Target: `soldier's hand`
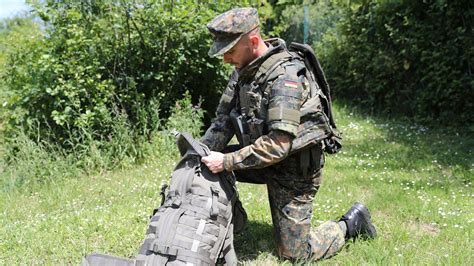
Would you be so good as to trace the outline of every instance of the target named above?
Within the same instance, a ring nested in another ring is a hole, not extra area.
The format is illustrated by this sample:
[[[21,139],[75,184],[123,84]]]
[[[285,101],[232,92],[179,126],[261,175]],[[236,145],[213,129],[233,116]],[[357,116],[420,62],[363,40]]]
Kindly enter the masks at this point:
[[[211,151],[210,155],[206,156],[207,157],[202,157],[201,161],[207,166],[212,173],[218,173],[223,171],[224,169],[224,155],[223,153]]]

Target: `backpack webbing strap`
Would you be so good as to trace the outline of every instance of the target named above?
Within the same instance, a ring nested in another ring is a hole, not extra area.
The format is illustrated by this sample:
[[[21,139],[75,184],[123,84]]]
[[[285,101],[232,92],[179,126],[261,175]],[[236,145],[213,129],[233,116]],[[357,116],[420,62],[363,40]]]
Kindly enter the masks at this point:
[[[187,228],[187,226],[181,227],[183,226],[180,226],[177,231],[178,232],[177,239],[181,239],[183,241],[187,241],[186,238],[183,238],[180,236],[191,237],[193,238],[193,240],[201,242],[210,246],[214,245],[217,239],[217,235],[215,236],[208,236],[201,234],[202,235],[197,234],[197,232],[196,228]]]
[[[180,223],[182,220],[182,223],[187,225],[193,228],[196,228],[196,234],[199,235],[205,235],[203,234],[217,236],[218,233],[217,230],[209,226],[206,226],[206,219],[201,218],[197,221],[195,217],[186,216],[188,215],[183,215],[180,220]]]
[[[158,223],[157,221],[153,221],[151,222],[150,222],[149,226],[146,232],[146,234],[148,234],[153,233],[153,234],[157,231]]]
[[[103,266],[101,265],[110,266],[130,266],[134,265],[134,261],[129,259],[122,258],[109,255],[94,253],[83,258],[82,263],[83,266]]]
[[[153,250],[156,253],[165,256],[174,256],[182,260],[184,259],[181,257],[188,257],[195,258],[210,264],[212,263],[211,258],[210,260],[206,251],[198,251],[197,247],[193,252],[192,248],[193,243],[178,240],[174,240],[179,247],[174,247],[164,246],[157,243],[154,245]]]
[[[182,204],[180,207],[181,209],[195,212],[194,216],[199,218],[202,219],[210,219],[209,210],[203,210],[203,208],[201,207],[195,206],[188,204]],[[218,216],[213,219],[213,221],[214,221],[221,225],[223,224],[223,225],[227,224],[227,219],[226,219],[223,217]]]
[[[272,55],[263,62],[260,66],[255,76],[257,81],[265,75],[268,76],[271,72],[270,70],[282,63],[284,61],[288,60],[292,58],[292,55],[287,51],[285,50],[281,52],[276,54]]]
[[[149,247],[151,246],[153,241],[156,239],[156,235],[154,234],[148,234],[140,247],[138,254],[145,255],[150,255],[152,252]]]
[[[166,247],[170,248],[173,242],[173,237],[175,236],[178,223],[179,219],[185,211],[181,209],[177,210],[177,209],[168,208],[163,214],[163,222],[160,228],[157,228],[156,233],[155,231],[156,238],[150,245],[149,249],[157,253],[157,250],[155,250],[155,246]],[[164,250],[160,250],[160,253],[166,254],[173,255],[174,250],[168,250],[162,249]],[[159,232],[164,233],[159,235]]]
[[[200,187],[191,187],[191,189],[190,190],[193,195],[197,195],[209,197],[212,197],[211,190],[207,189],[204,189]],[[218,197],[218,202],[222,203],[224,205],[228,205],[229,203],[229,201],[224,197]]]
[[[221,242],[220,245],[215,245],[211,250],[211,254],[220,254],[220,252],[223,248],[228,229],[229,229],[230,223],[232,219],[229,219],[229,223],[226,225],[228,226],[220,225],[218,240],[219,241]],[[214,260],[215,263],[217,261],[218,257],[217,255],[215,258],[211,258]]]
[[[192,245],[197,245],[192,242],[177,240],[175,241],[177,247],[171,247],[162,245],[159,243],[154,243],[153,247],[153,251],[159,255],[168,256],[174,256],[181,260],[185,259],[182,257],[188,257],[197,259],[205,262],[209,264],[213,264],[213,262],[209,255],[207,251],[199,251],[196,246],[193,251]]]
[[[231,237],[233,237],[232,235],[233,231],[233,227],[232,223],[233,219],[233,214],[234,213],[230,212],[231,214],[229,218],[229,220],[225,228],[222,228],[222,225],[220,225],[220,230],[218,238],[218,240],[221,240],[222,242],[218,249],[217,250],[217,254],[220,254],[223,250],[225,246],[226,242],[225,240],[228,239],[229,235],[228,237],[229,232],[231,232]],[[234,194],[231,201],[234,202],[236,199],[237,194]],[[218,258],[218,256],[217,255],[213,262],[216,262]],[[232,251],[235,252],[233,249],[233,247],[232,246]]]
[[[210,214],[211,217],[216,217],[219,213],[218,202],[219,194],[219,190],[216,186],[212,185],[211,184],[212,199]]]
[[[158,241],[154,241],[150,249],[155,253],[166,255],[176,256],[178,252],[178,249],[174,247],[166,245],[164,245]],[[158,240],[157,238],[156,240]]]
[[[173,246],[177,246],[176,247],[177,250],[183,249],[192,251],[193,252],[199,253],[198,251],[201,241],[197,239],[193,239],[191,240],[187,239],[184,237],[177,234],[174,240]],[[179,252],[178,250],[177,252],[177,253]]]
[[[205,255],[201,254],[198,252],[193,252],[188,250],[180,249],[179,248],[177,255],[179,257],[183,257],[194,258],[205,262],[206,263],[213,265],[215,262],[214,262],[208,257],[207,253],[207,251]]]
[[[156,254],[152,253],[146,255],[140,254],[136,256],[134,266],[138,266],[155,265],[166,265],[168,261],[168,256],[164,256],[160,254]]]
[[[180,220],[184,224],[188,225],[193,228],[197,228],[197,232],[196,230],[197,235],[204,235],[202,234],[218,236],[218,231],[210,226],[206,226],[206,219],[199,219],[199,221],[196,221],[195,217],[191,217],[184,215]]]
[[[221,252],[224,256],[225,261],[226,265],[235,266],[237,265],[238,261],[233,244],[233,226],[231,223],[232,230],[229,230],[229,232],[232,231],[232,233],[231,233],[227,235],[225,240],[224,241],[224,246]]]

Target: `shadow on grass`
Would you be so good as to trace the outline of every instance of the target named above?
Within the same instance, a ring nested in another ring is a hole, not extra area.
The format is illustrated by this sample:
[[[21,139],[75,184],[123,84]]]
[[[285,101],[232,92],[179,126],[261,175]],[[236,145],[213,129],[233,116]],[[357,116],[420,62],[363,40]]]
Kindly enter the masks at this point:
[[[460,181],[465,184],[473,181],[473,176],[468,174],[474,164],[474,159],[472,155],[474,144],[474,134],[467,129],[436,128],[427,130],[418,133],[412,129],[406,130],[408,132],[404,134],[397,131],[387,131],[387,135],[388,139],[406,146],[407,152],[403,155],[408,157],[411,163],[407,164],[413,168],[421,167],[428,168],[434,168],[441,172],[444,180],[450,183]]]
[[[265,223],[254,221],[249,221],[244,231],[240,233],[235,235],[234,243],[236,252],[240,262],[250,261],[254,260],[262,253],[269,253],[276,256],[276,247],[273,236],[273,229],[272,225]]]
[[[356,107],[339,103],[338,114],[342,131],[346,131],[345,136],[346,142],[343,151],[347,153],[349,157],[376,159],[371,169],[380,172],[389,169],[403,169],[407,171],[431,171],[439,173],[436,178],[435,183],[459,184],[467,184],[473,181],[472,169],[474,162],[473,150],[474,146],[474,132],[472,127],[458,128],[441,126],[434,124],[425,126],[400,118],[389,118],[381,114],[371,114]],[[358,129],[356,124],[363,121],[369,121],[376,129],[372,131],[364,131],[364,128]],[[363,138],[355,138],[349,134],[361,134]],[[354,167],[357,165],[347,165],[347,167]]]

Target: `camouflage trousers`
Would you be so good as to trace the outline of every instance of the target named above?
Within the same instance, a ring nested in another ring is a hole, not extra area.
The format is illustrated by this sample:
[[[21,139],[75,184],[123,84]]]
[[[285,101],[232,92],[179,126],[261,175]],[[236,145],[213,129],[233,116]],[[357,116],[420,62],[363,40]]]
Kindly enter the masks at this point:
[[[305,170],[301,163],[303,156],[299,153],[290,156],[283,161],[267,168],[251,170],[234,171],[239,182],[266,184],[268,193],[276,242],[279,256],[289,259],[312,259],[317,260],[332,256],[341,249],[345,242],[344,233],[337,222],[331,221],[326,222],[315,228],[311,228],[311,219],[313,215],[313,201],[321,182],[321,169],[324,163],[324,156],[319,146],[316,151],[309,155],[310,163]]]

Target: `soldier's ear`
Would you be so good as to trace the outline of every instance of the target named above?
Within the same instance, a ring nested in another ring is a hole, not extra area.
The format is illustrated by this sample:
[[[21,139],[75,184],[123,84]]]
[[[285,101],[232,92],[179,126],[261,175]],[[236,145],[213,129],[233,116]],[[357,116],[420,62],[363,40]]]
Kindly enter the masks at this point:
[[[250,35],[249,37],[250,43],[251,44],[253,48],[257,48],[259,44],[259,40],[258,36],[254,35]]]

